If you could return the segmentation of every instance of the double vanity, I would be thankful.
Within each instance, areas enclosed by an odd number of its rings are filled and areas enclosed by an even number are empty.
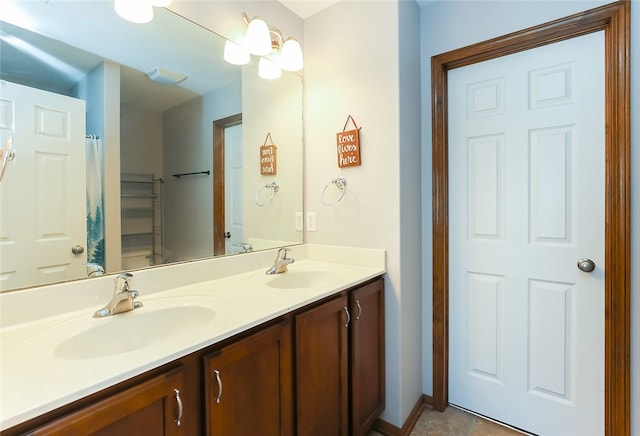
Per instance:
[[[100,318],[93,315],[112,299],[115,275],[0,294],[1,323],[0,428],[3,434],[123,434],[133,428],[146,428],[150,434],[204,434],[239,435],[246,434],[355,435],[368,433],[384,406],[384,251],[315,245],[298,245],[289,252],[288,271],[277,274],[264,274],[274,263],[276,250],[185,263],[152,270],[133,271],[126,285],[138,292],[135,301],[143,304],[140,308]]]

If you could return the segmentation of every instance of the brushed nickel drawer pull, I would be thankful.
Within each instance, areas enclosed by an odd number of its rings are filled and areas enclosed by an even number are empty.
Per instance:
[[[356,320],[359,320],[361,316],[362,312],[362,307],[361,309],[360,301],[358,300],[356,300],[356,304],[358,309],[358,313],[356,317]]]
[[[351,318],[348,308],[345,306],[343,308],[346,314],[347,318],[345,325],[345,327],[348,327],[350,322]]]
[[[220,403],[222,394],[222,383],[220,375],[220,373],[218,370],[214,370],[214,372],[218,386],[218,394],[215,400],[216,403]]]
[[[178,408],[178,416],[175,422],[178,427],[182,426],[181,425],[181,421],[183,414],[183,404],[180,396],[180,392],[178,389],[174,389],[175,396]]]

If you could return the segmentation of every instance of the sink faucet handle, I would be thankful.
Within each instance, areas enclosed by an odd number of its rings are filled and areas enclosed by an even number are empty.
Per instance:
[[[115,289],[117,290],[115,291],[129,291],[130,285],[130,281],[133,276],[132,274],[128,273],[121,273],[116,277],[114,281],[116,285]],[[121,286],[120,282],[122,282]]]
[[[95,263],[88,262],[83,264],[87,269],[88,278],[89,277],[91,277],[100,276],[105,274],[105,270],[102,265]]]

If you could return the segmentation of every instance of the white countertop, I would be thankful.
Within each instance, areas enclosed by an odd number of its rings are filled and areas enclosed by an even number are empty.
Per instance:
[[[290,255],[296,260],[289,267],[289,278],[305,277],[304,272],[327,271],[322,281],[308,286],[275,288],[268,284],[282,275],[267,276],[263,273],[271,264],[275,251],[253,253],[134,272],[133,288],[139,291],[144,306],[133,311],[101,319],[93,318],[93,312],[109,301],[113,288],[113,276],[0,294],[1,325],[0,332],[0,431],[8,428],[213,344],[311,303],[385,273],[384,250],[361,249],[310,245],[294,246]],[[146,341],[139,349],[96,357],[103,352],[100,348],[91,349],[81,358],[61,355],[59,345],[66,339],[97,326],[108,333],[112,322],[116,332],[121,327],[114,323],[137,322],[155,311],[174,306],[193,304],[207,308],[215,312],[212,318],[205,317],[189,326],[180,326],[180,334],[172,334],[170,322],[163,326],[164,333]],[[113,341],[124,340],[114,334]],[[82,298],[68,297],[82,293]]]

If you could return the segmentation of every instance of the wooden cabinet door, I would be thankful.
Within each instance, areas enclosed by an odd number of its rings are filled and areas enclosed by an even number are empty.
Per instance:
[[[142,434],[171,436],[186,434],[182,422],[177,420],[184,409],[179,394],[185,390],[185,381],[182,368],[176,368],[100,401],[79,411],[64,416],[29,433],[35,435],[45,435],[84,436],[88,435],[101,436],[113,435],[117,436],[138,435]],[[197,405],[187,405],[191,407],[197,407]]]
[[[307,436],[348,435],[348,301],[346,295],[332,300],[322,305],[304,312],[296,317],[296,374],[297,434]]]
[[[352,396],[351,394],[352,435],[356,436],[368,434],[376,420],[385,407],[385,386],[384,307],[384,279],[379,279],[353,291],[350,297],[350,305],[352,314],[350,352],[351,352],[350,367]]]
[[[206,434],[220,436],[242,436],[246,435],[277,436],[287,436],[292,434],[292,380],[291,357],[291,330],[289,321],[284,321],[204,356],[205,406]]]

